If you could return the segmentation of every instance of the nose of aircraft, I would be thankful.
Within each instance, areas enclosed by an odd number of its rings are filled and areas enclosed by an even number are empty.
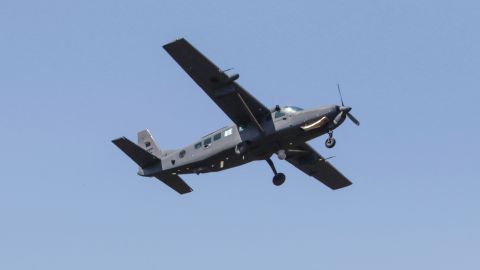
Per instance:
[[[352,108],[347,106],[338,106],[340,112],[344,112],[346,113],[350,112]]]
[[[341,105],[343,106],[337,106],[337,109],[338,113],[334,119],[334,124],[338,126],[339,125],[344,121],[347,116],[356,126],[360,125],[360,122],[349,112],[353,109],[351,107],[345,106]]]

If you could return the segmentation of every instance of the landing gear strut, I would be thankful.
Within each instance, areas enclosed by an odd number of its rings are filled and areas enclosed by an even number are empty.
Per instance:
[[[272,160],[269,158],[265,160],[267,161],[267,162],[271,168],[274,174],[274,176],[272,181],[274,185],[279,186],[283,184],[284,183],[286,178],[284,174],[282,173],[277,173],[277,171]]]
[[[335,146],[336,142],[336,141],[333,137],[333,131],[329,131],[328,133],[328,137],[329,136],[325,142],[325,146],[328,148],[333,148]]]

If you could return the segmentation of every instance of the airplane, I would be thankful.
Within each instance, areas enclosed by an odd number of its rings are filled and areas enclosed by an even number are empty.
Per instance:
[[[146,177],[155,177],[180,194],[185,194],[194,190],[179,176],[185,174],[201,174],[221,171],[256,161],[266,161],[273,172],[273,184],[280,187],[285,181],[285,175],[277,171],[271,158],[275,153],[279,160],[285,160],[306,174],[318,180],[333,190],[349,186],[353,183],[327,161],[328,160],[314,150],[307,142],[319,136],[329,134],[325,144],[328,149],[334,147],[336,142],[333,136],[333,130],[340,126],[347,117],[356,125],[361,124],[350,112],[352,108],[344,105],[339,85],[338,89],[342,105],[330,105],[312,109],[304,109],[294,106],[279,106],[269,109],[236,82],[239,78],[239,74],[229,75],[219,68],[182,37],[163,46],[166,51],[178,64],[219,107],[233,122],[233,124],[215,131],[180,149],[161,151],[148,128],[137,133],[138,140],[137,144],[122,136],[111,141],[139,166],[138,175]]]

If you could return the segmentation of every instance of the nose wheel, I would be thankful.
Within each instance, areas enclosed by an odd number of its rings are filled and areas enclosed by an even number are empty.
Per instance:
[[[267,162],[271,168],[274,174],[273,180],[272,181],[275,186],[279,186],[283,184],[285,182],[286,178],[285,174],[281,173],[277,173],[277,171],[272,160],[269,158],[265,160],[267,161]]]
[[[279,186],[283,184],[285,182],[286,178],[285,174],[281,173],[277,173],[273,178],[273,181],[272,181],[275,186]]]
[[[334,132],[330,131],[328,132],[328,136],[329,136],[325,142],[325,146],[328,148],[333,148],[335,146],[336,142],[335,138],[333,138],[333,133]]]

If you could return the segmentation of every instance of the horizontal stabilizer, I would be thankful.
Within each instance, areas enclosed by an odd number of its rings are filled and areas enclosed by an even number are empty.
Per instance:
[[[193,191],[193,189],[184,181],[177,175],[163,175],[159,177],[155,177],[176,191],[180,194],[184,194]]]
[[[160,162],[160,159],[145,150],[136,144],[124,137],[122,137],[111,141],[127,155],[136,163],[142,168],[148,167]]]

